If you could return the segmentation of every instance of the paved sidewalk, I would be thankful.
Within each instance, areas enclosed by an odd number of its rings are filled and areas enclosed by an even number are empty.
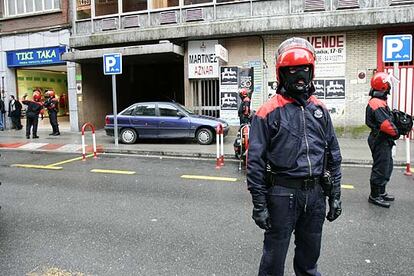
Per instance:
[[[216,145],[200,145],[190,140],[139,140],[136,144],[130,145],[120,144],[116,148],[113,137],[106,136],[103,130],[96,131],[96,138],[98,146],[98,151],[109,153],[122,153],[148,155],[181,156],[194,157],[216,158]],[[61,136],[49,136],[49,131],[40,130],[38,134],[40,139],[26,139],[24,130],[19,131],[11,130],[5,131],[0,131],[0,149],[8,150],[6,149],[33,151],[66,152],[77,153],[81,154],[81,134],[76,132],[61,132]],[[359,139],[339,138],[340,145],[344,163],[361,164],[372,164],[372,159],[371,154],[368,147],[366,139]],[[395,161],[395,165],[405,165],[406,161],[405,152],[405,140],[398,140]],[[227,136],[224,140],[224,147],[225,159],[230,160],[234,160],[233,144],[235,136]],[[91,151],[92,138],[90,132],[86,132],[87,152]],[[410,141],[411,149],[411,160],[414,160],[414,144]]]

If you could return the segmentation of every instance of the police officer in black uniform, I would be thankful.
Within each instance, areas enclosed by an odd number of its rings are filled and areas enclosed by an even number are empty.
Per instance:
[[[239,92],[239,95],[241,99],[241,102],[238,111],[239,121],[240,119],[240,125],[246,124],[250,123],[251,116],[251,112],[250,108],[251,102],[250,98],[248,94],[248,90],[245,88],[241,88]]]
[[[368,200],[370,203],[387,208],[391,207],[389,201],[394,201],[394,197],[386,193],[386,186],[391,176],[393,168],[392,148],[395,144],[394,140],[398,139],[400,135],[396,126],[393,122],[393,116],[391,111],[387,104],[387,97],[390,93],[391,85],[390,76],[386,73],[382,72],[378,72],[371,78],[371,89],[369,94],[371,97],[366,108],[366,125],[372,129],[368,138],[368,142],[373,158],[373,162],[370,180],[370,185],[371,191]]]
[[[302,38],[292,38],[283,42],[278,49],[276,68],[278,83],[277,94],[262,106],[253,117],[251,126],[247,175],[247,184],[253,200],[253,219],[258,226],[265,230],[263,252],[258,275],[268,275],[283,276],[286,256],[292,232],[295,231],[295,247],[294,268],[296,275],[321,275],[317,270],[317,262],[320,254],[322,230],[325,217],[331,222],[341,214],[340,187],[341,173],[340,169],[341,157],[339,146],[328,111],[324,106],[313,94],[315,90],[312,82],[314,75],[315,54],[312,45]],[[326,215],[326,196],[328,196],[329,210]]]
[[[59,127],[57,118],[59,101],[58,100],[55,96],[55,92],[52,90],[47,90],[45,93],[46,100],[43,105],[47,108],[49,117],[49,120],[52,127],[52,131],[53,132],[48,135],[56,136],[60,135]]]
[[[32,138],[35,139],[39,138],[39,136],[37,136],[38,122],[39,114],[41,114],[43,120],[43,104],[41,101],[41,92],[38,90],[33,90],[33,101],[27,100],[27,95],[24,95],[23,98],[22,103],[26,105],[27,105],[26,116],[26,138],[30,140],[30,133],[32,129]]]

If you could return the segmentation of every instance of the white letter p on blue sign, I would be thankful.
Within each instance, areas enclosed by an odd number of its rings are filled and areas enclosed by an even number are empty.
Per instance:
[[[107,75],[122,74],[122,58],[121,54],[107,54],[103,55],[103,64],[104,74]]]
[[[383,62],[410,62],[412,59],[412,35],[411,34],[407,35],[387,35],[383,37]]]

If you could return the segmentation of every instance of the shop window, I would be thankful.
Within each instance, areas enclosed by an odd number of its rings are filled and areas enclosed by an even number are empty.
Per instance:
[[[147,10],[147,0],[123,0],[123,12],[129,12],[138,11]]]
[[[195,5],[197,4],[210,3],[214,1],[210,0],[184,0],[184,4],[187,5]]]
[[[118,12],[118,0],[95,0],[95,15],[98,16],[108,15],[113,14],[117,14]]]
[[[29,14],[36,12],[46,12],[60,9],[60,0],[5,0],[4,3],[4,14],[7,18],[7,16],[13,16]]]
[[[91,0],[77,0],[77,4],[76,8],[77,18],[79,20],[83,19],[87,19],[91,17]]]
[[[174,7],[179,5],[179,0],[153,0],[152,3],[152,8],[155,9],[163,8]]]

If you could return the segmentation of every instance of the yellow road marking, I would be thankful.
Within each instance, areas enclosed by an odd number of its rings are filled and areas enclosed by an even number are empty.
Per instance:
[[[237,181],[237,178],[221,177],[206,176],[194,175],[182,175],[181,178],[192,179],[209,180],[227,181],[233,182]]]
[[[347,184],[343,184],[342,183],[341,188],[348,189],[354,189],[354,186],[352,185]]]
[[[78,157],[70,159],[55,163],[48,165],[47,166],[53,167],[55,166],[64,164],[80,160],[82,160],[82,156]],[[86,158],[94,156],[92,155],[94,154],[90,154],[86,155]]]
[[[124,174],[131,175],[136,173],[135,171],[131,171],[115,170],[98,169],[93,169],[89,172],[99,173],[103,173],[120,174]]]
[[[59,167],[47,165],[48,166],[43,165],[39,165],[21,164],[12,164],[11,167],[29,168],[35,169],[39,169],[56,170],[61,170],[62,168],[63,167]]]

